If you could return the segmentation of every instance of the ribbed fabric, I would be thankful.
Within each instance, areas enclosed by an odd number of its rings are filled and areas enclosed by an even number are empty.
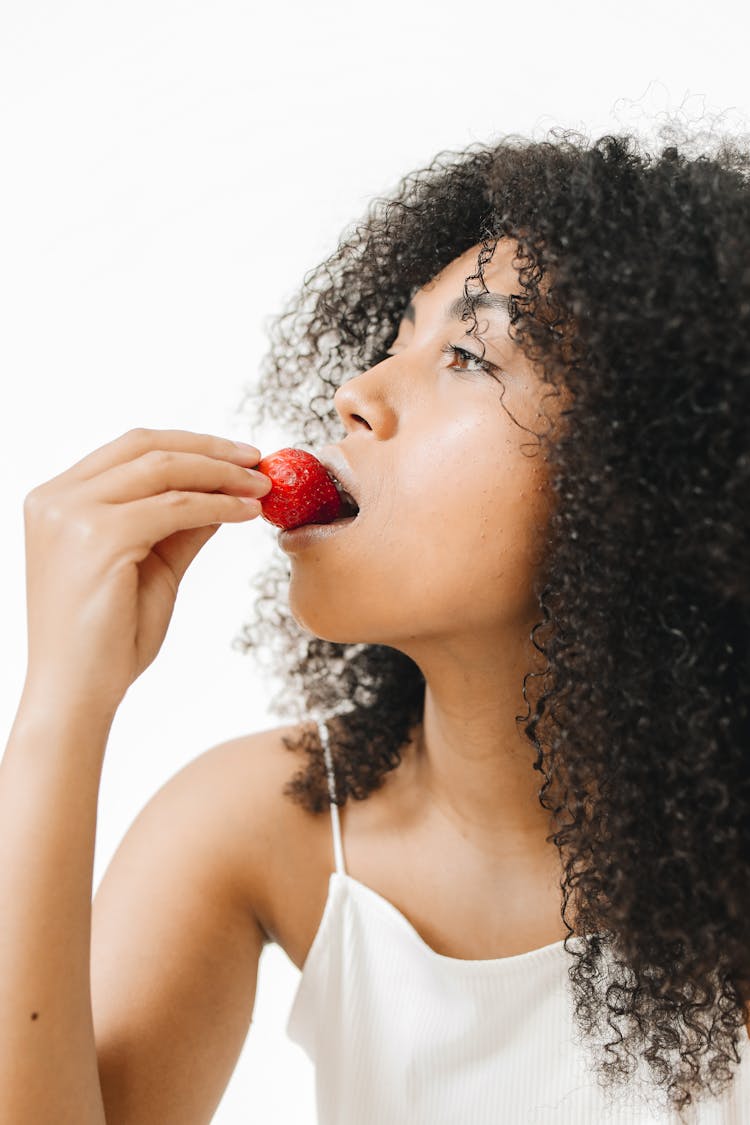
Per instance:
[[[573,960],[561,941],[518,955],[490,960],[463,960],[440,955],[427,945],[404,915],[389,901],[346,873],[327,728],[321,721],[319,728],[327,764],[336,870],[331,873],[325,910],[303,968],[287,1022],[287,1035],[304,1049],[314,1064],[318,1125],[637,1125],[679,1123],[678,1115],[664,1107],[664,1095],[634,1084],[607,1094],[596,1084],[590,1057],[579,1043],[572,1013],[572,993],[566,971]],[[750,1125],[750,1042],[745,1032],[739,1047],[741,1063],[725,1096],[691,1107],[683,1119],[691,1125]]]

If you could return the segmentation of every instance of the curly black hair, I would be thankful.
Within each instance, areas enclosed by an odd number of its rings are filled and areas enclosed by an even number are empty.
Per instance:
[[[572,393],[565,431],[549,448],[554,507],[537,588],[539,618],[529,638],[547,664],[523,679],[527,713],[516,717],[536,753],[533,765],[544,779],[537,796],[557,829],[548,836],[563,860],[562,910],[578,1026],[594,1039],[607,1023],[611,1033],[595,1071],[604,1088],[623,1083],[645,1059],[650,1080],[679,1112],[705,1096],[718,1096],[733,1080],[750,992],[750,298],[750,146],[745,137],[693,135],[673,123],[662,128],[658,153],[632,132],[591,140],[577,131],[554,127],[541,142],[513,134],[457,152],[445,152],[370,205],[362,221],[343,232],[335,252],[312,272],[269,329],[271,348],[239,408],[252,401],[252,433],[269,415],[313,449],[342,436],[332,394],[347,376],[383,360],[411,295],[468,248],[481,245],[476,278],[499,239],[513,240],[518,280],[509,332],[547,381]],[[244,651],[269,652],[284,685],[270,709],[301,721],[301,739],[285,743],[308,758],[284,793],[314,814],[328,808],[327,775],[312,715],[329,719],[339,805],[367,797],[401,761],[402,750],[422,718],[425,681],[414,661],[388,645],[330,643],[303,630],[288,610],[286,559],[274,560],[256,581],[255,618],[232,643]],[[577,944],[565,915],[569,899],[575,905]],[[603,958],[609,950],[616,975],[606,978]]]

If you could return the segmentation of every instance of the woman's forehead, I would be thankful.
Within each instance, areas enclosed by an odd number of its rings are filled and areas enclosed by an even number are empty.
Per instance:
[[[516,288],[518,283],[518,271],[514,266],[515,244],[511,244],[507,239],[499,239],[495,246],[487,248],[481,243],[471,247],[453,260],[425,285],[415,287],[412,297],[422,291],[428,292],[437,285],[454,288],[462,291],[465,283],[471,293],[474,289],[495,288],[502,292],[508,292],[507,287]],[[485,249],[493,255],[483,262],[481,276],[484,282],[483,287],[479,277],[479,256]]]

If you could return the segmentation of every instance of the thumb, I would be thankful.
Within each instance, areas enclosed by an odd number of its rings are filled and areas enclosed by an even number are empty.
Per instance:
[[[179,584],[188,568],[201,549],[217,531],[220,525],[208,525],[201,527],[178,531],[167,537],[158,544],[154,546],[153,550],[172,571],[178,584]]]

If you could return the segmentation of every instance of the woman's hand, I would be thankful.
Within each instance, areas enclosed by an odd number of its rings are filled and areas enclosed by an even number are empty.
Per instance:
[[[180,581],[194,558],[223,522],[244,522],[260,514],[259,498],[271,489],[269,477],[248,470],[260,460],[259,450],[243,450],[230,440],[186,431],[134,429],[89,454],[66,471],[30,491],[24,505],[26,547],[28,662],[24,694],[36,702],[74,700],[113,716],[132,682],[153,662],[163,642],[171,618]]]

